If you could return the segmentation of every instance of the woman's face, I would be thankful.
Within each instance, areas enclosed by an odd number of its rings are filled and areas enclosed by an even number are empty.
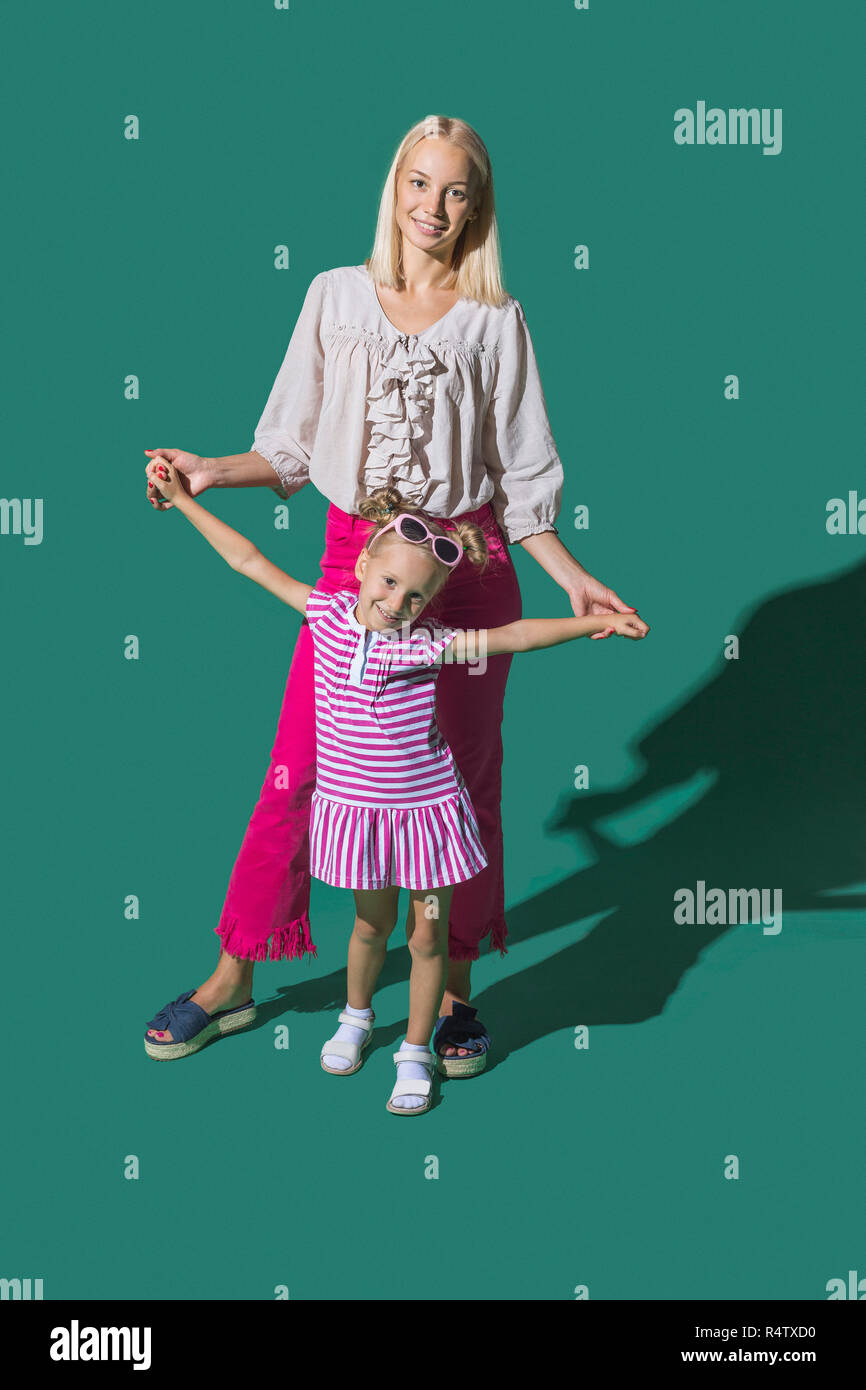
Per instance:
[[[470,214],[474,212],[474,169],[468,153],[442,139],[426,138],[418,142],[408,154],[397,176],[396,216],[404,241],[420,249],[448,265],[455,244]]]

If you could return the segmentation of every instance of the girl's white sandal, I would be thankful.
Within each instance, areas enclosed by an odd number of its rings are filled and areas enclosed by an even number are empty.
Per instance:
[[[398,1115],[417,1115],[425,1113],[432,1107],[432,1074],[436,1066],[436,1058],[429,1049],[423,1052],[394,1052],[393,1057],[394,1063],[417,1062],[427,1068],[430,1073],[427,1078],[397,1081],[386,1105],[386,1110]],[[396,1107],[392,1103],[395,1098],[409,1095],[425,1097],[424,1105],[413,1107]]]
[[[349,1014],[344,1011],[339,1014],[339,1022],[365,1031],[366,1036],[361,1044],[354,1044],[349,1042],[330,1040],[324,1044],[320,1054],[321,1067],[331,1074],[342,1076],[351,1075],[358,1071],[363,1062],[362,1054],[370,1041],[375,1017],[375,1013],[368,1019]],[[339,1056],[347,1058],[351,1064],[349,1068],[344,1069],[329,1067],[324,1060],[325,1055],[332,1056]]]

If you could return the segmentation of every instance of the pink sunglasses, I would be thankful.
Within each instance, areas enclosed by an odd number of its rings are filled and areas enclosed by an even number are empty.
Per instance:
[[[389,523],[378,532],[375,539],[394,528],[404,540],[418,544],[430,540],[434,555],[451,569],[458,564],[463,554],[463,547],[457,542],[432,532],[428,526],[416,516],[401,513],[395,520]]]

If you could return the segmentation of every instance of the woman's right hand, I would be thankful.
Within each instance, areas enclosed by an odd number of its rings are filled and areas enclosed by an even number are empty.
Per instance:
[[[153,461],[160,457],[172,464],[177,473],[181,485],[190,496],[196,497],[208,488],[212,483],[209,459],[189,452],[171,448],[144,450],[148,458]],[[171,509],[174,504],[160,496],[157,490],[148,485],[147,494],[148,501],[159,510]]]

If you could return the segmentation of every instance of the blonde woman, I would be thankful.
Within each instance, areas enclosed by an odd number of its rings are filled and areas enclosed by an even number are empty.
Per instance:
[[[430,117],[412,127],[400,143],[385,182],[372,254],[366,262],[321,272],[313,279],[248,453],[209,459],[176,449],[145,450],[149,459],[168,459],[193,498],[210,487],[271,486],[288,498],[310,481],[329,500],[319,591],[359,590],[355,567],[374,526],[357,511],[362,498],[388,485],[447,529],[470,522],[483,530],[490,560],[481,576],[465,565],[429,606],[428,615],[445,627],[486,629],[514,622],[522,615],[521,594],[508,546],[521,545],[566,593],[575,617],[636,611],[579,565],[556,533],[563,479],[525,314],[502,285],[492,170],[486,148],[474,129],[456,118]],[[316,774],[313,643],[306,619],[295,646],[268,772],[231,875],[217,932],[221,945],[217,967],[202,985],[179,996],[155,1015],[144,1037],[148,1055],[162,1060],[189,1055],[216,1036],[248,1026],[255,1016],[252,988],[254,962],[316,954],[309,922],[309,821]],[[485,1066],[491,1036],[471,1005],[471,967],[484,940],[505,955],[503,848],[500,810],[503,700],[512,654],[489,656],[483,673],[467,664],[447,665],[439,675],[436,718],[469,791],[487,863],[482,872],[453,888],[449,917],[447,980],[433,1042],[440,1073],[473,1076]],[[378,948],[383,924],[365,920],[365,896],[358,898],[353,943],[358,953]],[[348,1005],[333,1041],[358,1046],[369,1030],[366,1012],[355,1017]],[[150,480],[147,497],[157,510],[172,507]],[[382,608],[370,618],[385,631],[396,615]]]

